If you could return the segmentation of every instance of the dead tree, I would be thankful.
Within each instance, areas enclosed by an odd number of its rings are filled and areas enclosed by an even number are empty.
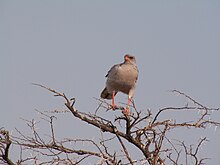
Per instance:
[[[45,112],[38,111],[45,121],[49,123],[50,136],[47,140],[41,135],[36,127],[37,124],[35,120],[25,120],[33,135],[29,136],[16,129],[17,135],[12,136],[5,130],[1,128],[0,135],[0,146],[1,152],[0,159],[0,163],[11,164],[9,165],[30,163],[33,164],[80,164],[88,160],[96,160],[95,164],[112,164],[116,165],[141,164],[151,165],[180,164],[192,164],[199,165],[204,163],[208,157],[199,158],[198,154],[203,143],[208,141],[206,136],[197,140],[197,144],[191,145],[187,144],[185,140],[170,138],[169,134],[178,130],[183,130],[187,128],[191,130],[198,129],[205,129],[211,126],[219,127],[220,123],[211,119],[212,114],[219,110],[218,108],[209,108],[203,105],[184,93],[177,90],[171,91],[186,98],[189,102],[185,105],[180,107],[167,107],[159,109],[154,115],[151,110],[141,111],[136,108],[134,101],[132,107],[133,114],[128,115],[121,113],[112,120],[104,118],[96,113],[101,109],[110,110],[112,106],[105,101],[98,99],[99,105],[94,113],[87,113],[77,110],[74,105],[77,101],[73,98],[68,99],[65,94],[39,84],[35,84],[53,93],[54,96],[61,97],[65,100],[66,112],[72,113],[73,117],[79,119],[82,123],[87,124],[100,130],[101,135],[108,133],[112,136],[108,138],[101,136],[100,140],[98,142],[94,140],[82,138],[78,139],[70,138],[57,139],[54,126],[54,120],[60,111],[53,111],[52,115]],[[183,112],[187,113],[198,112],[196,118],[191,117],[190,121],[180,121],[170,118],[160,119],[161,115],[169,112],[173,112],[178,113]],[[20,147],[20,159],[13,163],[9,156],[9,149],[11,144]],[[132,152],[130,145],[139,152],[140,157],[136,158]],[[23,153],[28,151],[33,153],[25,158]],[[110,149],[112,145],[119,146],[113,151]],[[82,143],[87,143],[91,148],[83,147]],[[123,112],[124,107],[117,107],[119,111]],[[119,144],[114,144],[116,142]]]

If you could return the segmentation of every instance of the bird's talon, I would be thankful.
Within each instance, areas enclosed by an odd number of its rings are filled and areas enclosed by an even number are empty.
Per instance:
[[[125,107],[127,108],[123,110],[123,114],[127,116],[131,115],[130,114],[130,111],[128,107]]]
[[[111,105],[111,109],[114,110],[118,109],[119,107],[116,105]]]

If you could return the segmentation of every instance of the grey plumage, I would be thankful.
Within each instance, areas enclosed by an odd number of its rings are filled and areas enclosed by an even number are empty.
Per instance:
[[[127,55],[124,56],[124,62],[120,64],[115,65],[109,70],[107,76],[106,74],[107,79],[106,82],[106,86],[102,92],[101,94],[101,98],[108,99],[112,99],[113,91],[116,96],[117,92],[121,92],[127,94],[129,99],[131,99],[133,96],[135,91],[136,83],[136,82],[138,78],[138,69],[136,65],[136,62],[135,57],[127,54]]]
[[[102,92],[101,94],[101,98],[106,99],[112,99],[112,94],[108,92],[107,88],[105,87]],[[117,94],[116,92],[115,95]]]

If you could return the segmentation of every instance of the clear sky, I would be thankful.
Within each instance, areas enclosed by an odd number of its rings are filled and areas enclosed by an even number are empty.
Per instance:
[[[19,118],[31,119],[40,117],[35,110],[50,110],[63,108],[63,100],[53,97],[50,93],[31,84],[32,82],[39,83],[66,93],[70,97],[76,97],[77,101],[76,106],[80,111],[89,112],[94,112],[98,104],[94,97],[98,97],[105,84],[105,76],[110,67],[114,64],[122,62],[124,54],[128,53],[136,56],[140,73],[135,98],[138,109],[152,109],[155,113],[159,108],[169,105],[183,105],[185,100],[178,102],[175,95],[170,94],[167,90],[177,89],[188,94],[203,104],[210,107],[220,107],[220,78],[219,74],[220,68],[220,1],[216,0],[187,0],[153,1],[113,0],[109,1],[105,0],[49,0],[45,1],[23,0],[16,1],[0,0],[0,106],[1,110],[0,121],[0,128],[4,127],[13,133],[15,127],[21,130],[25,130],[25,123]],[[208,135],[210,139],[204,151],[211,159],[207,164],[216,164],[220,163],[219,150],[220,144],[219,140],[220,134],[220,129],[210,128],[206,134],[200,136]],[[80,134],[84,135],[83,131],[76,133],[77,127],[80,123],[66,113],[57,120],[57,134],[65,132],[73,132],[69,135],[74,137]],[[86,136],[97,137],[88,126],[81,126],[88,134]],[[118,102],[126,102],[126,95],[120,94],[116,98]],[[215,119],[220,121],[220,114],[216,113]]]

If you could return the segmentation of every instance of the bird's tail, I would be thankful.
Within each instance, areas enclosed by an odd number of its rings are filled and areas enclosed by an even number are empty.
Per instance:
[[[100,97],[101,95],[101,98],[106,99],[112,99],[112,93],[109,93],[106,87],[105,87],[101,93]],[[118,92],[115,92],[115,96],[117,93]]]

